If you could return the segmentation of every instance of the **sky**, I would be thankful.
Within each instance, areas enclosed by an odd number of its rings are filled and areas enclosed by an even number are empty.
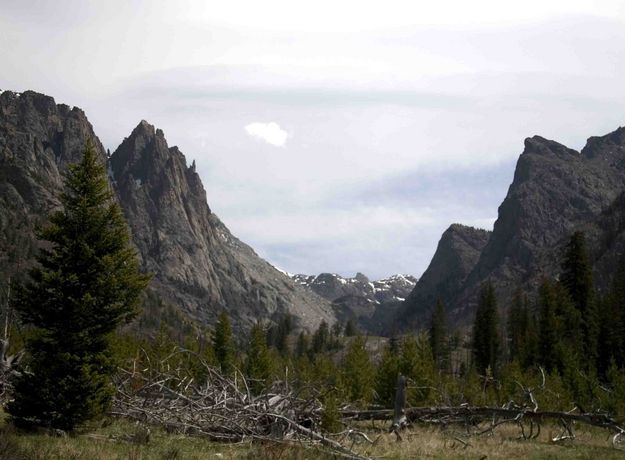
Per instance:
[[[170,145],[178,145],[190,164],[195,159],[211,208],[233,233],[276,266],[291,273],[335,272],[349,277],[360,271],[375,280],[398,272],[420,276],[430,261],[442,232],[453,222],[491,229],[514,173],[514,167],[526,137],[538,134],[579,150],[589,136],[606,134],[625,123],[625,1],[584,0],[504,2],[500,0],[440,1],[239,1],[0,0],[0,90],[35,90],[53,96],[57,102],[83,108],[104,145],[112,152],[143,118],[163,130]]]

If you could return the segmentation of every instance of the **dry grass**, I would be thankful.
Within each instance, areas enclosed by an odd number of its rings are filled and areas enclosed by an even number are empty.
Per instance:
[[[16,432],[3,421],[0,413],[0,460],[15,460],[172,460],[239,459],[262,460],[295,460],[335,458],[319,450],[294,446],[255,443],[217,444],[201,439],[168,433],[159,429],[152,429],[148,438],[144,429],[136,424],[122,420],[115,420],[88,427],[81,433],[67,437],[54,436],[43,434],[28,434]],[[501,427],[491,436],[467,437],[465,432],[459,427],[443,429],[431,427],[416,427],[404,433],[404,441],[397,443],[393,434],[369,432],[369,436],[376,441],[374,445],[354,442],[354,451],[376,458],[393,459],[548,459],[568,458],[601,460],[625,458],[625,452],[612,448],[606,430],[581,427],[576,428],[577,439],[556,444],[549,440],[560,432],[556,427],[544,427],[539,439],[528,441],[518,439],[519,431],[513,427]]]
[[[495,434],[469,437],[463,429],[451,427],[443,430],[436,427],[421,427],[405,432],[403,442],[396,442],[394,434],[382,434],[373,446],[354,447],[357,451],[375,458],[396,459],[507,459],[557,459],[562,458],[602,460],[607,459],[625,459],[625,451],[614,449],[610,442],[609,433],[604,430],[589,428],[576,430],[577,440],[555,443],[550,440],[561,432],[557,427],[544,427],[540,437],[534,440],[519,440],[519,430],[511,427],[499,427]]]

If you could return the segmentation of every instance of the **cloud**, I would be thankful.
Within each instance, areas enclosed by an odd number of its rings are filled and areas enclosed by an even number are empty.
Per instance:
[[[283,147],[285,144],[289,134],[284,130],[275,122],[264,123],[260,122],[254,122],[245,126],[245,131],[251,136],[264,141],[272,145],[279,147]]]

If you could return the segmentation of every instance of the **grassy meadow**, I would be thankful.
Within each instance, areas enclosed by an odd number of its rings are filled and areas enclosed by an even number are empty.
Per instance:
[[[106,419],[86,426],[71,436],[42,433],[21,433],[11,427],[4,417],[0,423],[0,460],[154,460],[263,459],[325,459],[336,458],[319,448],[280,444],[243,442],[234,444],[218,444],[204,439],[166,432],[158,428],[150,428],[149,433],[146,428],[132,422],[116,419]],[[360,427],[374,441],[373,445],[359,439],[343,439],[344,443],[363,456],[388,459],[556,459],[561,458],[602,460],[625,458],[625,451],[612,448],[608,431],[586,427],[576,427],[576,439],[555,443],[550,440],[561,432],[557,426],[543,426],[540,438],[533,440],[518,440],[519,430],[512,426],[504,426],[497,429],[494,434],[469,438],[461,427],[414,427],[402,433],[403,441],[397,442],[394,435],[386,433],[385,426],[378,422],[375,426],[367,424]]]

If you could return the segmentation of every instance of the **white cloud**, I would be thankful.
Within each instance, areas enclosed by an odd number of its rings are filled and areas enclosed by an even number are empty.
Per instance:
[[[245,131],[251,136],[264,141],[272,145],[279,147],[283,147],[285,144],[289,134],[284,130],[275,122],[264,123],[260,122],[254,122],[245,126]]]

